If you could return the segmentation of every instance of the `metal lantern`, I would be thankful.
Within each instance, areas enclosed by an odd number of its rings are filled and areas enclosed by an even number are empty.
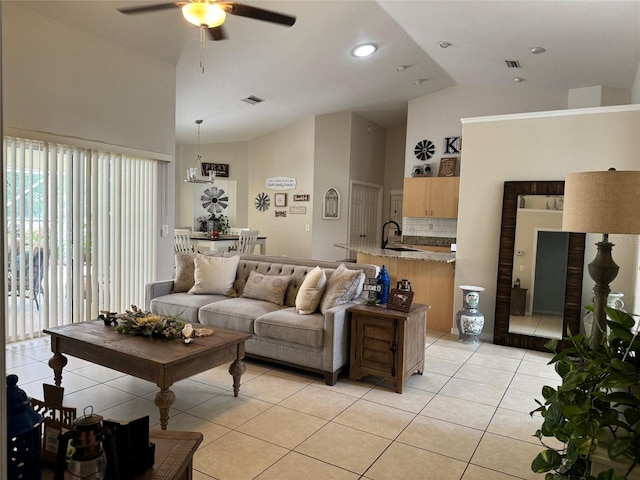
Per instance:
[[[44,418],[34,411],[25,392],[17,386],[18,376],[12,374],[7,376],[6,388],[7,392],[7,421],[8,453],[7,457],[8,461],[7,471],[9,479],[41,479],[41,431]]]

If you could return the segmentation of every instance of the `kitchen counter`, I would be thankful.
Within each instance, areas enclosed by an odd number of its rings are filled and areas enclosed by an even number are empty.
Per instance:
[[[352,242],[347,244],[335,244],[334,246],[354,251],[360,253],[377,257],[410,260],[451,263],[455,262],[455,253],[445,253],[428,251],[416,248],[409,251],[400,251],[389,249],[398,247],[405,248],[413,248],[409,245],[397,244],[388,245],[389,248],[381,249],[379,245],[370,243],[356,242]]]
[[[408,279],[413,285],[414,296],[413,301],[417,303],[430,305],[427,328],[444,332],[450,333],[453,325],[453,309],[455,262],[455,253],[445,253],[421,250],[416,247],[415,251],[399,251],[380,248],[379,244],[375,244],[360,242],[352,242],[348,244],[340,244],[335,246],[357,252],[356,262],[381,266],[384,264],[389,273],[392,289],[401,279]],[[401,244],[391,244],[390,247],[411,247]]]

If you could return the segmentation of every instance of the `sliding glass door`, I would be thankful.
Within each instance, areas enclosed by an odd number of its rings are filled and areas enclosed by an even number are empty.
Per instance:
[[[8,313],[6,324],[7,343],[37,337],[47,327],[96,318],[100,310],[122,311],[132,304],[144,305],[144,284],[155,278],[157,189],[158,161],[116,153],[12,137],[4,137],[5,163],[7,252],[4,264],[7,277]]]

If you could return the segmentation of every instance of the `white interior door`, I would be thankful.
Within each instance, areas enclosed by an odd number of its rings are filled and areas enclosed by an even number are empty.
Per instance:
[[[349,241],[355,241],[359,240],[370,243],[375,243],[377,238],[379,218],[379,206],[381,195],[381,187],[372,185],[353,183],[351,189],[349,227]]]

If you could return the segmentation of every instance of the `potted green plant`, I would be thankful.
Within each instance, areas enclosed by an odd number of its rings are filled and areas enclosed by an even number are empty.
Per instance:
[[[601,336],[598,348],[589,348],[589,338],[581,334],[569,335],[571,346],[557,353],[557,340],[552,340],[545,346],[556,353],[551,361],[561,378],[561,385],[557,387],[544,386],[542,390],[543,402],[536,400],[539,406],[531,415],[540,412],[544,421],[535,434],[545,448],[532,462],[532,470],[537,473],[546,473],[545,480],[617,480],[630,478],[631,474],[638,475],[640,459],[640,434],[638,430],[640,419],[640,341],[637,337],[633,316],[623,311],[606,307],[608,331]],[[616,467],[606,467],[602,472],[596,465],[596,460],[603,457]],[[546,443],[545,438],[554,438],[562,443],[561,447],[555,448]]]

